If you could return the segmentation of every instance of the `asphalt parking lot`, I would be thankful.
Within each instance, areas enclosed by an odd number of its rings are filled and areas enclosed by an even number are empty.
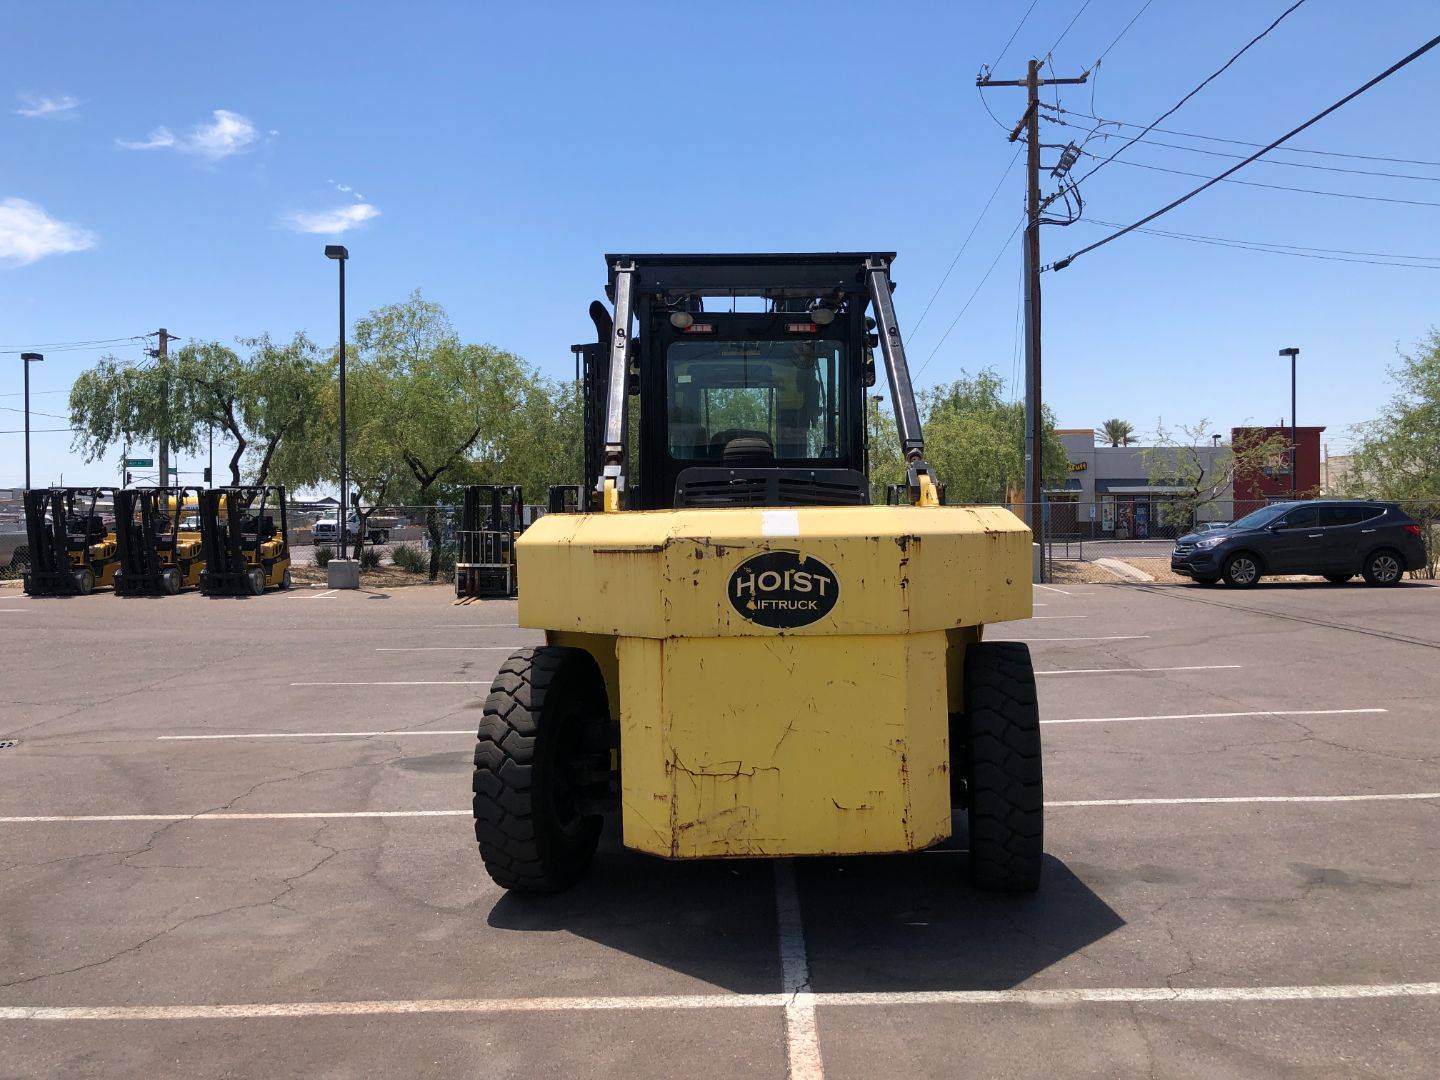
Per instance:
[[[1046,882],[1033,898],[979,896],[964,883],[964,833],[943,850],[902,857],[670,864],[622,851],[610,831],[592,877],[565,896],[540,900],[504,896],[488,881],[475,852],[467,808],[472,735],[490,677],[511,648],[539,640],[503,601],[455,607],[443,588],[347,593],[315,589],[242,600],[82,598],[38,601],[0,590],[0,780],[0,1075],[322,1075],[737,1077],[1011,1076],[1433,1076],[1440,1056],[1440,589],[1409,583],[1393,589],[1272,584],[1243,592],[1175,586],[1038,586],[1034,620],[992,628],[990,637],[1029,640],[1040,676],[1048,803]]]

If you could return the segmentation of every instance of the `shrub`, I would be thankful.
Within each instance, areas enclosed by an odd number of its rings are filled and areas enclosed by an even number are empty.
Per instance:
[[[334,555],[334,549],[327,545],[322,545],[315,548],[314,556],[315,566],[322,568],[326,567],[331,559]]]
[[[418,546],[401,542],[392,549],[392,560],[394,565],[399,568],[414,573],[425,573],[428,569],[428,561],[425,555]]]
[[[457,548],[453,545],[446,545],[439,548],[438,573],[439,580],[448,581],[454,580],[457,557]],[[428,572],[428,563],[426,568]]]
[[[360,557],[360,565],[362,569],[374,569],[379,567],[381,560],[381,552],[377,547],[371,546],[367,546],[362,549]]]

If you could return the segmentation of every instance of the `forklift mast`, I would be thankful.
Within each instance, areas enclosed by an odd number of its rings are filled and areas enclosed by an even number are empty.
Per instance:
[[[23,498],[30,566],[26,579],[28,591],[33,595],[73,594],[79,591],[74,574],[80,566],[89,564],[91,546],[105,540],[109,532],[97,511],[97,504],[102,497],[114,498],[117,489],[109,487],[53,487],[42,489],[26,489]]]
[[[691,506],[860,505],[869,501],[864,390],[875,382],[873,346],[880,345],[907,469],[908,502],[934,506],[936,496],[893,302],[889,269],[894,253],[686,255],[607,255],[609,308],[597,301],[589,308],[597,340],[573,347],[584,404],[585,482],[594,509],[655,509]],[[628,412],[632,395],[639,398],[638,453],[633,455]],[[760,299],[762,310],[737,310],[740,297]]]
[[[165,591],[164,577],[167,567],[173,567],[186,496],[193,493],[198,504],[203,489],[196,487],[167,487],[163,488],[128,488],[115,491],[115,531],[120,564],[117,591],[130,595],[157,594]],[[162,558],[162,550],[170,552],[171,559]]]
[[[206,567],[201,576],[202,590],[208,593],[243,593],[246,588],[246,577],[249,570],[261,565],[261,550],[273,521],[266,513],[267,503],[279,510],[278,532],[282,541],[282,550],[288,552],[288,510],[285,488],[278,486],[242,486],[206,489],[199,491],[199,513],[201,529],[202,553]],[[247,535],[246,524],[255,527]]]

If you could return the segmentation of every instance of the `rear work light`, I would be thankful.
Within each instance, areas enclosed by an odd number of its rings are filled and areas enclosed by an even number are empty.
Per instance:
[[[1403,525],[1404,532],[1410,535],[1417,537],[1421,536],[1421,525],[1412,523]]]
[[[818,331],[817,323],[811,322],[786,323],[786,331],[792,333],[814,333]]]

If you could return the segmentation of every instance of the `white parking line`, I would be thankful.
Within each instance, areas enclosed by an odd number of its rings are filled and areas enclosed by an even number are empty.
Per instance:
[[[1334,803],[1379,801],[1418,801],[1440,799],[1440,792],[1424,793],[1393,793],[1349,795],[1252,796],[1161,798],[1047,801],[1044,806],[1066,808],[1085,807],[1173,805],[1290,803]]]
[[[821,1080],[823,1073],[820,1047],[817,1034],[814,995],[811,988],[802,918],[792,858],[774,862],[774,877],[787,1051],[787,1080]]]
[[[473,729],[385,729],[362,731],[211,733],[156,736],[156,741],[199,741],[261,739],[321,738],[357,738],[431,736],[474,736]],[[1043,725],[1131,722],[1138,721],[1303,716],[1386,714],[1389,710],[1382,708],[1358,708],[1353,709],[1295,710],[1268,710],[1190,714],[1159,714],[1155,715],[1054,719],[1039,721]],[[1074,640],[1070,639],[1038,639],[1043,640]]]
[[[216,1005],[68,1006],[0,1006],[0,1020],[70,1021],[79,1020],[138,1021],[183,1020],[294,1019],[315,1017],[435,1014],[483,1014],[598,1011],[641,1011],[752,1008],[787,1008],[792,996],[785,993],[715,994],[621,997],[556,997],[496,999],[406,999],[383,1001],[329,1001]],[[1101,987],[1034,989],[870,992],[822,992],[809,995],[815,1007],[948,1005],[959,1006],[1026,1005],[1049,1007],[1087,1004],[1212,1004],[1440,997],[1440,982],[1230,987]]]
[[[484,623],[480,624],[468,623],[454,623],[452,624],[438,624],[431,627],[431,629],[468,629],[485,628],[489,629],[498,628],[519,628],[519,623]]]
[[[210,734],[170,735],[156,737],[156,741],[192,741],[246,739],[306,738],[341,738],[346,737],[365,738],[385,736],[474,736],[474,730],[378,730],[373,731],[321,732],[289,732]]]
[[[294,682],[288,684],[293,687],[328,687],[351,686],[405,686],[490,685],[492,680],[432,681],[332,681]]]
[[[472,809],[434,810],[275,812],[226,812],[186,814],[53,815],[0,817],[0,824],[60,823],[67,822],[192,821],[198,822],[223,821],[291,820],[435,817],[471,816]]]
[[[415,652],[438,651],[513,651],[521,646],[508,646],[478,647],[381,647],[375,648],[375,652]]]
[[[28,613],[32,609],[16,608],[0,608],[0,613]]]
[[[1238,669],[1243,666],[1235,663],[1224,665],[1197,665],[1147,668],[1072,669],[1036,671],[1034,675],[1110,674],[1129,673],[1158,673],[1183,671],[1228,670]]]
[[[1389,712],[1383,708],[1359,708],[1355,709],[1294,710],[1270,710],[1189,714],[1165,714],[1142,716],[1129,716],[1041,720],[1041,724],[1063,724],[1104,723],[1158,720],[1176,720],[1263,717],[1381,714]]]
[[[320,592],[307,594],[301,593],[294,594],[294,598],[299,599],[321,599],[332,598],[337,594],[338,590],[331,589]]]
[[[1068,596],[1073,595],[1064,590],[1050,586],[1039,584],[1035,584],[1033,588],[1042,589],[1064,595]]]
[[[190,814],[29,815],[0,817],[0,824],[18,824],[149,821],[191,821],[195,822],[391,818],[421,818],[471,816],[471,808],[460,809],[276,812],[203,812]],[[1324,803],[1407,801],[1426,801],[1440,799],[1440,792],[1342,795],[1236,796],[1045,801],[1046,808],[1077,808],[1166,805]]]
[[[1048,638],[1038,638],[1004,639],[1008,640],[1017,640],[1025,643],[1044,642],[1091,641],[1111,641],[1148,639],[1151,635],[1109,635],[1107,636],[1079,636]]]

